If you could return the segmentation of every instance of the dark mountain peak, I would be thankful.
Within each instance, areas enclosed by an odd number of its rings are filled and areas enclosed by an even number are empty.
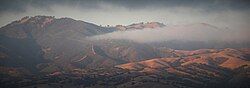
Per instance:
[[[45,24],[49,22],[50,22],[56,18],[53,16],[42,16],[38,15],[40,16],[29,17],[29,16],[24,17],[17,21],[17,22],[21,24],[26,23],[32,23]]]
[[[38,31],[42,31],[39,29],[47,29],[44,27],[46,27],[52,23],[55,19],[55,17],[53,16],[36,16],[32,17],[28,16],[26,16],[24,17],[19,20],[13,21],[12,23],[8,24],[5,26],[1,27],[0,32],[1,32],[0,34],[3,35],[8,36],[14,38],[27,38],[27,36],[36,32],[37,33],[41,33]]]
[[[26,16],[22,18],[19,20],[14,21],[10,23],[5,26],[1,27],[4,28],[6,28],[16,26],[21,27],[19,26],[32,25],[37,25],[35,26],[40,27],[42,28],[47,25],[51,23],[52,23],[52,21],[56,19],[54,16],[43,16],[37,15],[39,16],[32,16],[34,17],[28,16]]]
[[[63,36],[73,36],[77,35],[88,36],[97,34],[110,32],[114,30],[114,29],[109,28],[101,27],[97,25],[79,20],[75,20],[71,18],[65,18],[67,17],[61,18],[56,18],[53,16],[42,16],[38,15],[40,16],[35,16],[31,17],[27,16],[13,22],[5,26],[0,29],[0,34],[2,34],[10,37],[21,38],[26,38],[28,33],[29,34],[30,34],[38,36],[46,34],[49,34],[54,32],[59,34]]]
[[[56,24],[64,24],[71,25],[69,24],[78,25],[86,25],[99,26],[97,25],[83,21],[79,20],[76,20],[71,18],[65,17],[59,18],[55,18],[55,16],[43,16],[39,15],[37,16],[32,16],[34,17],[26,16],[24,17],[19,20],[13,22],[8,25],[19,24],[25,24],[23,25],[30,24],[35,24],[35,25],[40,27],[42,28],[49,24],[54,23],[52,22],[56,22]]]
[[[129,25],[125,26],[121,25],[117,25],[116,28],[119,30],[128,30],[135,29],[139,29],[152,28],[150,29],[162,27],[167,26],[162,23],[156,22],[148,22],[144,23],[142,22],[140,23],[136,23]]]

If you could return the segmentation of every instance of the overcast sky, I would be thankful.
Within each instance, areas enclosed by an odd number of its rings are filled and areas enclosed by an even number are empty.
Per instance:
[[[25,16],[45,15],[54,16],[58,18],[63,17],[69,17],[77,20],[81,20],[99,25],[117,25],[119,24],[126,25],[139,22],[149,22],[154,21],[161,22],[168,25],[174,25],[196,23],[206,23],[217,26],[222,28],[239,29],[244,29],[248,30],[250,27],[250,16],[249,18],[250,10],[250,0],[0,0],[0,26],[3,26],[15,20],[17,20]]]

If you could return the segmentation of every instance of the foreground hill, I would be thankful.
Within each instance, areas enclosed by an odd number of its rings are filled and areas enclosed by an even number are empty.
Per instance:
[[[174,50],[176,51],[172,51],[181,57],[175,58],[158,58],[137,62],[129,63],[118,65],[114,67],[105,68],[85,69],[76,69],[69,73],[61,72],[57,72],[50,74],[46,75],[42,75],[18,77],[5,76],[1,79],[1,83],[3,87],[26,87],[30,88],[35,87],[72,87],[79,88],[83,87],[90,88],[103,88],[107,87],[112,88],[164,88],[227,88],[247,88],[250,86],[249,83],[250,74],[249,73],[250,69],[249,54],[250,56],[249,49],[237,49],[222,49],[218,50],[212,49],[203,49],[192,51]]]
[[[186,81],[190,81],[193,85],[194,86],[198,87],[198,85],[203,85],[203,87],[223,87],[221,86],[227,87],[224,85],[230,85],[227,83],[231,83],[234,85],[230,86],[226,86],[228,87],[237,88],[246,88],[250,86],[246,83],[249,82],[250,74],[249,75],[250,67],[249,54],[249,49],[242,49],[238,50],[232,49],[224,49],[220,50],[208,49],[202,49],[200,50],[190,51],[177,50],[174,52],[179,54],[177,55],[181,55],[181,57],[175,58],[158,58],[139,62],[131,63],[124,64],[116,66],[116,67],[129,70],[132,71],[140,72],[150,74],[156,74],[162,76],[164,76],[168,78],[170,74],[174,75],[178,77],[181,77],[182,81],[177,81],[177,83],[179,82]],[[213,84],[219,84],[217,85],[209,85],[210,83]],[[189,84],[184,84],[187,85]]]
[[[172,69],[172,68],[171,64],[175,64],[177,63],[179,64],[173,67],[184,66],[188,66],[194,64],[201,64],[211,66],[216,66],[225,68],[229,69],[233,69],[238,68],[244,66],[249,67],[250,65],[249,57],[250,53],[248,52],[242,51],[247,49],[237,50],[228,48],[226,49],[217,50],[213,49],[203,49],[192,51],[176,50],[172,53],[175,53],[181,57],[173,58],[161,58],[148,60],[139,62],[131,63],[124,64],[116,66],[117,67],[125,69],[134,70],[139,70],[144,71],[144,69],[150,69],[155,70],[153,69],[161,68]],[[246,50],[249,51],[249,49]]]

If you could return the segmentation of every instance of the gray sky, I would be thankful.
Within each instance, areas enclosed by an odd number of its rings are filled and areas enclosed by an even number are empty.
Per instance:
[[[250,12],[250,1],[246,0],[1,0],[0,7],[0,26],[3,26],[15,20],[17,20],[25,16],[45,15],[56,16],[57,18],[64,17],[69,17],[77,20],[81,20],[99,25],[117,25],[119,24],[126,25],[139,22],[144,22],[155,21],[164,23],[168,25],[175,25],[195,23],[206,23],[214,25],[222,28],[239,29],[249,30],[250,18],[249,16]]]

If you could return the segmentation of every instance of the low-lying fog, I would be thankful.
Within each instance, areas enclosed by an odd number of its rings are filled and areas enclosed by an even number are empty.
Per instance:
[[[196,24],[182,25],[168,26],[160,28],[151,29],[135,30],[121,31],[117,31],[110,33],[94,36],[87,38],[90,39],[94,40],[107,39],[122,39],[131,40],[136,42],[143,43],[157,42],[174,40],[189,41],[201,41],[208,42],[213,41],[230,42],[234,42],[238,43],[245,42],[249,42],[250,34],[249,36],[250,32],[249,30],[235,30],[226,28],[226,29],[216,27],[208,24],[202,23],[198,23]]]

